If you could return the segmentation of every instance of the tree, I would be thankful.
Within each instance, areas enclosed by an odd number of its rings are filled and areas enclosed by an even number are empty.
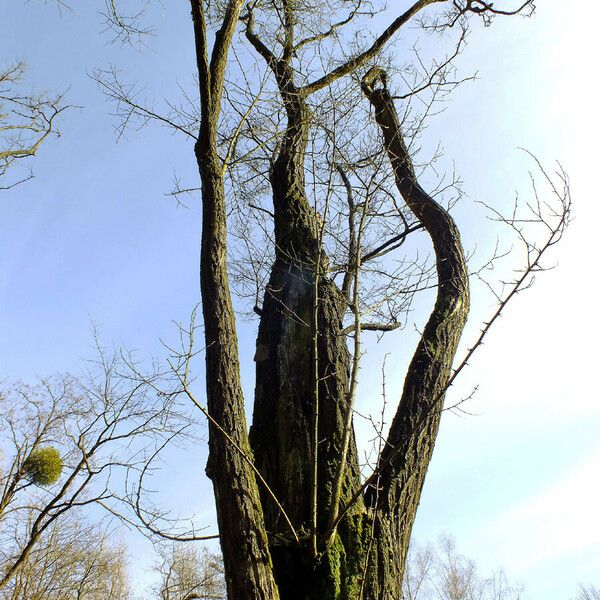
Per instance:
[[[0,184],[4,179],[6,173],[15,163],[36,155],[39,149],[49,136],[56,132],[56,122],[59,115],[66,107],[62,105],[62,97],[51,97],[44,94],[27,93],[22,90],[26,67],[23,62],[17,62],[0,70]],[[12,188],[33,176],[29,175],[5,185],[0,185],[0,190]]]
[[[0,392],[0,432],[2,436],[2,460],[0,464],[0,595],[5,589],[15,590],[26,581],[29,587],[53,552],[69,554],[72,559],[76,550],[83,555],[95,538],[95,553],[88,558],[97,562],[90,564],[82,557],[77,559],[77,569],[100,569],[112,555],[106,544],[107,536],[103,530],[84,526],[80,514],[87,508],[97,507],[108,516],[131,516],[126,491],[122,490],[126,477],[146,468],[148,457],[176,431],[180,433],[186,423],[175,401],[151,394],[151,390],[119,374],[124,365],[118,356],[110,357],[99,349],[99,361],[89,363],[89,372],[80,378],[65,375],[43,380],[36,387],[21,383],[5,384]],[[98,591],[96,597],[109,597]],[[88,536],[87,542],[78,538]]]
[[[157,568],[162,580],[155,596],[161,600],[183,600],[204,599],[211,600],[226,599],[222,561],[219,556],[212,554],[205,549],[202,553],[187,544],[180,543],[163,550],[162,559]]]
[[[448,537],[443,537],[436,546],[428,545],[422,548],[411,547],[408,558],[403,584],[403,600],[519,600],[523,598],[521,587],[511,585],[503,571],[497,571],[489,577],[483,577],[478,573],[476,563],[457,553],[454,540]]]
[[[576,595],[576,600],[597,600],[600,596],[600,590],[591,584],[590,586],[580,586],[580,588],[577,597]]]
[[[458,84],[451,63],[464,44],[468,19],[477,16],[488,26],[494,16],[522,14],[533,8],[531,1],[502,10],[482,1],[419,0],[370,41],[351,38],[381,7],[358,0],[334,2],[323,15],[322,4],[299,0],[206,2],[191,0],[199,89],[199,111],[180,109],[164,117],[142,106],[110,73],[97,75],[102,88],[120,103],[126,121],[156,119],[196,138],[195,151],[200,175],[202,203],[201,285],[205,346],[207,407],[197,399],[191,387],[190,362],[195,353],[190,327],[190,344],[174,355],[171,363],[183,391],[209,418],[209,455],[207,474],[213,482],[228,594],[231,599],[265,598],[399,598],[412,527],[439,426],[446,392],[509,300],[530,284],[532,275],[543,268],[541,257],[559,241],[568,221],[570,204],[566,177],[560,171],[556,182],[541,169],[555,207],[536,196],[526,217],[516,211],[505,221],[526,248],[525,268],[497,294],[498,307],[465,358],[452,368],[469,309],[469,272],[456,223],[437,192],[426,193],[422,170],[412,157],[404,130],[414,133],[437,99]],[[361,332],[398,329],[405,297],[432,286],[437,298],[411,362],[389,432],[380,432],[378,455],[371,474],[362,475],[353,427]],[[247,261],[256,276],[255,311],[260,318],[256,349],[256,382],[252,428],[247,432],[230,277],[240,272],[228,266],[228,225],[233,223],[247,252]],[[423,72],[414,68],[411,89],[403,95],[390,92],[394,72],[382,52],[399,30],[419,18],[426,32],[458,31],[453,51]],[[247,41],[267,67],[259,78],[245,77],[243,64],[237,80],[226,75],[227,60],[239,19]],[[433,266],[409,263],[408,274],[390,268],[389,253],[397,250],[410,235],[425,231],[436,255]],[[424,115],[401,119],[395,102],[428,93]],[[523,227],[526,222],[539,225],[545,234],[542,239],[529,238]],[[363,129],[371,106],[378,128]],[[264,241],[268,251],[257,256],[252,251]],[[364,321],[366,311],[388,320]],[[273,208],[262,205],[268,187]],[[222,99],[226,98],[232,111],[222,114]]]
[[[71,514],[71,518],[54,522],[43,534],[39,542],[29,554],[15,575],[0,593],[1,600],[127,600],[131,597],[127,579],[127,567],[124,547],[110,542],[111,532],[100,526],[90,526]],[[34,522],[35,516],[32,511],[28,520],[29,526]]]

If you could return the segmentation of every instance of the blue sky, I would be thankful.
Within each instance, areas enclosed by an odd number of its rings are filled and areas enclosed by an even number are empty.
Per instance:
[[[541,276],[533,289],[515,301],[448,399],[459,398],[479,384],[479,391],[468,407],[474,417],[446,416],[422,499],[414,537],[423,542],[445,533],[454,534],[460,549],[487,569],[504,567],[512,578],[525,583],[531,599],[568,599],[580,582],[600,584],[600,437],[600,396],[596,383],[598,326],[595,245],[599,213],[596,180],[599,131],[594,58],[599,54],[595,28],[600,8],[590,0],[576,4],[545,0],[533,20],[498,20],[490,30],[475,29],[461,61],[466,69],[478,69],[480,80],[462,88],[426,133],[431,143],[440,140],[465,182],[468,197],[457,212],[466,246],[486,249],[495,243],[495,233],[482,230],[477,198],[499,207],[510,205],[516,188],[526,194],[528,164],[518,147],[527,147],[547,164],[559,158],[570,174],[576,217],[557,256],[558,268]],[[159,339],[173,336],[172,320],[186,320],[198,297],[199,210],[196,205],[182,210],[168,197],[174,172],[193,186],[197,179],[191,144],[156,126],[129,133],[116,144],[111,109],[87,74],[110,63],[122,68],[125,79],[145,85],[144,97],[159,99],[192,80],[193,50],[187,3],[170,3],[152,15],[159,33],[143,48],[113,45],[102,32],[101,17],[92,1],[61,17],[51,4],[4,2],[0,6],[0,53],[3,63],[22,58],[29,64],[29,81],[37,88],[67,92],[68,101],[76,106],[63,114],[60,138],[48,141],[32,164],[37,178],[0,196],[3,230],[0,240],[0,377],[28,379],[57,371],[74,370],[91,351],[90,317],[101,325],[105,342],[158,353]],[[382,357],[388,352],[388,397],[397,398],[414,335],[403,332],[372,344],[361,371],[359,396],[366,407],[376,407]],[[212,519],[211,491],[203,477],[204,449],[194,449],[171,460],[177,498],[164,498]],[[245,386],[251,398],[254,326],[242,323],[240,331]],[[468,343],[492,307],[489,298],[474,298],[473,320],[464,338]],[[197,465],[197,483],[192,484],[182,460]],[[132,540],[132,551],[145,551],[145,545]]]

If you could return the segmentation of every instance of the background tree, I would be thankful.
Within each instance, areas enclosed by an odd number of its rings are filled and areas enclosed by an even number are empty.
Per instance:
[[[475,563],[457,552],[453,538],[443,537],[435,546],[430,544],[422,548],[412,547],[409,554],[403,584],[403,600],[522,600],[524,597],[522,587],[512,586],[503,571],[498,571],[487,577],[481,576]]]
[[[90,526],[72,514],[47,528],[9,583],[0,592],[1,600],[128,600],[131,596],[127,576],[127,566],[124,546],[113,543],[114,532],[99,525]],[[34,521],[35,515],[32,511],[29,521],[30,526]]]
[[[107,516],[132,517],[125,487],[128,477],[147,467],[148,456],[188,423],[174,400],[152,394],[152,389],[123,376],[124,364],[118,356],[109,356],[100,350],[98,361],[89,363],[88,375],[77,378],[68,374],[42,381],[36,387],[18,383],[4,386],[0,393],[0,429],[2,444],[2,461],[0,465],[0,589],[16,589],[20,581],[30,581],[56,549],[57,554],[75,552],[79,537],[95,534],[92,540],[81,541],[81,553],[95,542],[97,553],[89,557],[100,562],[89,565],[78,558],[77,569],[93,568],[96,572],[111,555],[111,548],[105,547],[108,535],[103,528],[95,530],[81,524],[81,511],[97,508]]]
[[[35,155],[51,134],[57,134],[56,123],[59,114],[66,108],[63,104],[61,96],[52,97],[46,94],[39,94],[25,91],[25,75],[26,67],[24,62],[18,62],[0,69],[0,189],[8,189],[32,177],[30,174],[4,185],[6,172],[17,163]]]
[[[161,579],[156,595],[161,600],[226,599],[222,559],[204,548],[201,552],[195,547],[182,543],[174,544],[167,548],[163,548],[160,563],[156,566]]]
[[[597,600],[600,596],[600,590],[596,587],[592,585],[586,586],[581,585],[579,592],[576,597],[576,600]]]

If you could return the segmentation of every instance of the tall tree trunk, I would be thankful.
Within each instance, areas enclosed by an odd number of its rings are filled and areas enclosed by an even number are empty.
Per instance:
[[[327,259],[320,245],[317,218],[306,197],[304,162],[311,116],[304,99],[288,78],[280,86],[289,121],[281,148],[271,172],[275,221],[276,256],[264,299],[256,349],[256,385],[253,421],[250,438],[257,466],[283,505],[297,529],[305,535],[301,548],[289,539],[277,509],[266,495],[262,495],[276,577],[282,598],[351,598],[361,572],[351,558],[363,535],[350,527],[350,516],[329,548],[320,548],[320,539],[327,526],[334,481],[341,451],[343,432],[349,409],[348,394],[349,355],[342,324],[347,305],[345,297],[327,276]],[[355,490],[360,484],[356,446],[352,435],[343,484],[345,491]],[[351,512],[361,511],[362,501]]]
[[[240,375],[234,315],[227,285],[225,211],[224,194],[217,157],[204,147],[201,139],[197,145],[198,162],[202,178],[203,221],[201,268],[202,301],[206,347],[206,371],[208,412],[215,423],[209,423],[209,459],[206,471],[213,484],[216,502],[219,531],[227,533],[220,537],[227,581],[229,600],[271,600],[279,597],[273,577],[261,503],[254,474],[243,455],[250,456]],[[226,432],[237,448],[225,437],[220,429]]]
[[[287,115],[287,129],[270,177],[273,193],[276,256],[262,309],[256,352],[256,390],[251,442],[257,466],[306,540],[303,548],[289,541],[278,512],[265,493],[262,497],[276,577],[282,599],[398,599],[411,530],[439,424],[441,408],[456,349],[467,316],[469,300],[467,274],[459,233],[450,215],[420,188],[402,138],[393,102],[386,89],[374,89],[373,83],[386,74],[376,70],[364,82],[363,90],[373,105],[401,195],[432,238],[437,260],[439,284],[436,303],[409,369],[401,401],[377,469],[377,477],[363,495],[355,492],[361,489],[357,450],[352,432],[342,477],[341,519],[332,505],[349,409],[349,356],[342,328],[343,317],[348,307],[343,294],[326,275],[328,261],[321,248],[316,216],[306,197],[304,160],[311,118],[306,102],[307,96],[357,68],[375,55],[392,34],[415,14],[437,0],[421,0],[394,21],[369,49],[304,88],[295,87],[292,63],[296,16],[294,4],[283,0],[283,53],[279,58],[255,35],[252,9],[247,16],[246,36],[274,73]]]
[[[273,573],[262,508],[255,474],[249,462],[251,456],[246,425],[244,400],[241,385],[236,326],[228,282],[226,212],[222,162],[217,153],[217,133],[228,51],[244,0],[228,0],[222,23],[216,34],[209,62],[204,0],[191,0],[201,104],[201,123],[195,150],[202,186],[201,293],[204,320],[207,396],[208,411],[211,418],[209,425],[209,454],[207,473],[213,484],[229,600],[277,600],[279,596]]]
[[[469,303],[468,276],[458,230],[451,216],[420,187],[404,143],[393,102],[386,89],[372,87],[382,72],[374,71],[362,86],[375,110],[400,193],[430,235],[436,255],[439,287],[436,302],[408,370],[402,397],[381,456],[375,482],[348,508],[331,539],[327,539],[327,522],[348,403],[349,356],[341,330],[346,301],[338,288],[322,274],[324,257],[319,247],[316,219],[305,195],[303,162],[310,117],[301,98],[288,105],[288,126],[283,146],[271,172],[275,212],[276,258],[264,303],[256,351],[257,381],[251,442],[259,469],[280,499],[297,527],[306,534],[306,544],[300,548],[287,537],[278,512],[263,493],[263,502],[277,582],[282,599],[399,600],[410,535],[440,421],[443,401],[459,339],[466,321]],[[317,556],[309,545],[314,507],[311,503],[314,457],[314,413],[319,403],[317,506]],[[343,486],[342,506],[360,485],[356,445],[352,436]],[[317,294],[316,322],[312,312]],[[319,383],[315,393],[315,364]],[[318,340],[316,363],[313,340]]]

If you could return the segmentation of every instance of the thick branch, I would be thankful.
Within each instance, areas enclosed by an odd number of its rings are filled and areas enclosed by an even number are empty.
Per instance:
[[[247,14],[243,19],[246,23],[246,28],[245,33],[248,40],[259,54],[262,56],[272,70],[275,71],[276,65],[278,61],[277,57],[274,54],[262,41],[256,34],[254,30],[254,16],[250,7]]]
[[[226,6],[221,26],[216,34],[211,56],[210,65],[212,105],[212,109],[218,113],[220,109],[226,65],[228,58],[228,54],[244,2],[244,0],[229,0]]]
[[[359,328],[363,331],[374,331],[382,333],[392,331],[397,329],[401,327],[401,323],[361,323]],[[341,333],[347,335],[354,332],[357,328],[355,324],[351,324],[343,329]]]
[[[208,55],[208,45],[206,26],[206,19],[203,0],[191,0],[192,17],[193,21],[195,44],[196,62],[199,78],[199,87],[201,103],[201,107],[204,111],[208,110],[211,105],[211,78]]]
[[[351,73],[375,57],[381,51],[384,46],[398,30],[423,9],[432,4],[443,2],[446,0],[420,0],[412,5],[408,10],[394,20],[374,42],[368,49],[353,57],[345,63],[339,66],[329,73],[302,88],[307,95],[315,92],[328,86],[339,78]]]
[[[362,88],[374,108],[376,120],[382,131],[385,145],[394,173],[397,186],[408,206],[429,234],[435,251],[438,280],[438,290],[436,302],[408,370],[400,403],[391,426],[386,446],[380,457],[381,464],[379,500],[383,502],[386,511],[403,519],[403,532],[409,535],[438,428],[440,411],[459,340],[466,321],[469,305],[469,288],[467,268],[458,230],[451,216],[418,184],[412,162],[402,137],[399,119],[392,99],[385,85],[385,73],[380,69],[371,69],[363,79]],[[401,453],[395,450],[405,444],[406,448]],[[369,496],[376,493],[371,489]]]

